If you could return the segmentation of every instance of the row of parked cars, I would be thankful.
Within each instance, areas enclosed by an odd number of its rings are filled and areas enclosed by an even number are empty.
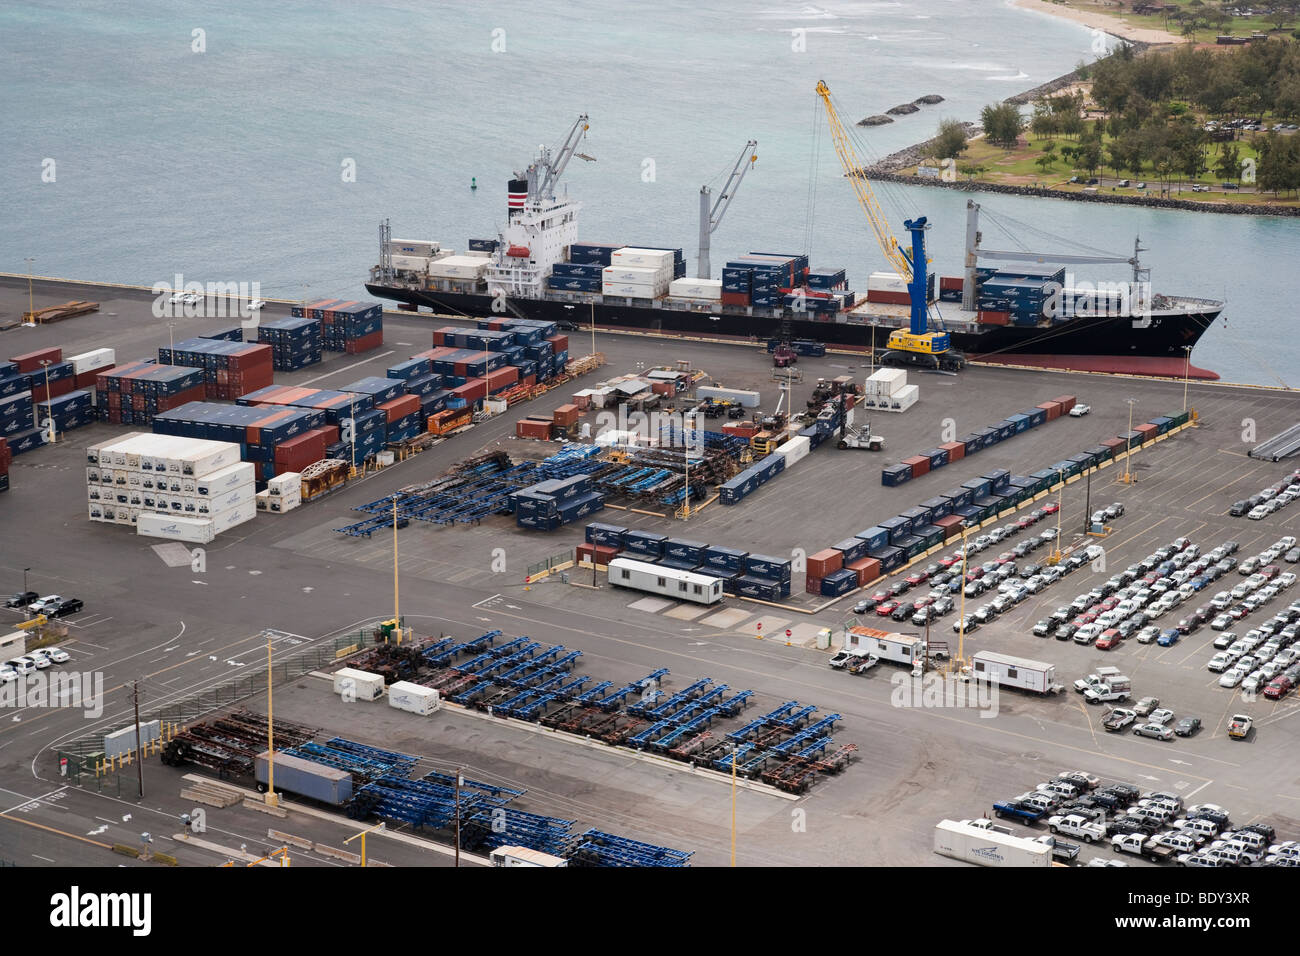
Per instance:
[[[1175,711],[1160,706],[1160,698],[1148,696],[1141,699],[1131,708],[1113,708],[1103,719],[1103,728],[1108,732],[1116,733],[1131,728],[1134,735],[1170,742],[1175,736],[1192,737],[1200,731],[1203,723],[1199,717],[1188,715],[1176,719]]]
[[[68,598],[58,595],[41,596],[36,592],[29,591],[12,594],[5,604],[6,608],[24,611],[33,616],[42,614],[48,618],[63,617],[80,612],[84,607],[83,601],[75,598]]]
[[[1028,792],[993,805],[996,817],[1016,819],[1025,824],[1045,823],[1050,833],[1071,836],[1090,844],[1109,841],[1112,850],[1185,866],[1219,867],[1249,865],[1300,866],[1300,841],[1276,842],[1275,829],[1264,822],[1232,828],[1228,810],[1211,803],[1186,806],[1180,795],[1164,792],[1143,792],[1135,785],[1119,783],[1102,786],[1100,779],[1083,771],[1066,771]],[[1113,861],[1090,861],[1089,865],[1114,865]]]
[[[987,589],[987,583],[972,593],[971,585],[984,581],[1001,583],[1020,573],[1014,562],[1056,538],[1056,532],[1047,532],[1021,542],[995,560],[976,567],[971,564],[970,557],[1027,529],[1057,510],[1057,504],[1053,503],[1010,524],[994,528],[967,543],[965,554],[962,547],[923,569],[915,571],[860,601],[852,608],[855,614],[873,613],[900,623],[909,620],[916,626],[924,626],[954,610],[955,598],[965,588],[968,597]],[[927,595],[912,601],[903,600],[903,594],[927,584],[931,590]],[[1044,585],[1039,581],[1032,584],[1035,592]],[[1041,570],[1037,565],[1030,565],[1034,574]],[[963,558],[967,566],[967,574],[962,574]],[[1052,580],[1059,578],[1060,572],[1054,572]]]
[[[34,650],[22,656],[3,662],[0,666],[0,683],[8,683],[58,664],[68,663],[71,655],[57,647],[46,647]]]
[[[1233,502],[1228,513],[1233,516],[1245,515],[1251,520],[1261,520],[1279,511],[1300,497],[1300,470],[1296,470],[1288,477],[1248,498]],[[1300,553],[1295,560],[1300,561]]]
[[[1238,545],[1229,541],[1202,558],[1198,546],[1180,537],[1085,593],[1078,595],[1070,605],[1060,607],[1048,618],[1038,621],[1032,629],[1033,635],[1088,645],[1095,643],[1100,650],[1114,649],[1127,637],[1134,636],[1141,644],[1157,641],[1164,647],[1176,643],[1187,621],[1180,622],[1179,627],[1162,630],[1151,623],[1178,606],[1190,596],[1229,570],[1236,562],[1228,556]]]

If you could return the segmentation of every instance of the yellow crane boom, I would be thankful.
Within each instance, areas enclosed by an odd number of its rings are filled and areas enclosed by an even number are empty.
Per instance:
[[[824,81],[818,81],[816,93],[822,98],[837,156],[860,206],[866,215],[882,252],[898,273],[910,282],[912,275],[912,266],[907,256],[891,232],[886,218],[866,178],[858,172],[866,166],[858,156],[847,129],[841,119],[831,98],[830,91]]]

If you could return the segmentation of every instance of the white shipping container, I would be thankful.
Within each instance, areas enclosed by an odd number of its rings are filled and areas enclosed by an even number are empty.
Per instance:
[[[868,291],[883,291],[907,293],[907,280],[900,274],[889,272],[874,272],[869,275],[867,285]]]
[[[879,394],[891,395],[907,384],[907,372],[902,369],[887,368],[878,370],[869,377],[864,384],[869,393],[873,391]]]
[[[957,821],[943,820],[936,826],[934,836],[934,853],[981,866],[1000,867],[1052,867],[1052,847],[1032,839],[1008,835]]]
[[[429,265],[428,274],[433,278],[476,279],[482,277],[490,264],[489,260],[483,258],[460,255],[454,255],[433,260]]]
[[[606,283],[610,282],[640,284],[657,284],[661,281],[671,281],[671,268],[663,269],[623,266],[609,266],[602,269],[602,281]]]
[[[904,412],[917,403],[919,399],[919,388],[915,385],[907,385],[892,395],[881,395],[873,396],[869,392],[864,398],[863,403],[869,411],[882,411],[899,413]]]
[[[760,404],[760,393],[755,391],[740,390],[716,386],[699,386],[696,391],[698,399],[710,398],[733,401],[747,408],[757,408]]]
[[[666,284],[660,285],[648,285],[620,283],[602,283],[602,295],[617,296],[631,298],[653,299],[666,294]]]
[[[224,491],[220,494],[193,498],[201,515],[216,515],[243,505],[251,501],[255,502],[255,483],[249,482],[243,485]]]
[[[195,479],[194,493],[198,496],[216,497],[230,491],[255,483],[255,468],[251,462],[239,462],[199,478]]]
[[[301,474],[296,472],[287,472],[276,475],[267,481],[267,490],[273,495],[283,494],[290,491],[301,491]]]
[[[632,247],[624,247],[613,252],[611,256],[611,265],[659,268],[665,266],[671,271],[674,263],[674,252],[667,250],[655,250]]]
[[[293,510],[301,505],[302,501],[300,496],[281,496],[277,497],[273,496],[270,500],[270,511],[273,513],[284,513]]]
[[[333,692],[341,695],[347,700],[374,700],[381,696],[384,690],[384,681],[381,675],[350,668],[342,668],[334,674]]]
[[[391,256],[392,266],[395,270],[423,274],[427,272],[432,259],[428,257],[395,254]]]
[[[398,681],[388,687],[388,697],[390,706],[402,710],[422,715],[428,715],[440,709],[440,693],[435,689],[405,681]]]
[[[672,280],[669,287],[669,295],[679,298],[700,299],[713,301],[720,300],[722,292],[722,280],[681,278]]]
[[[211,542],[215,534],[212,521],[208,519],[157,514],[145,511],[140,513],[136,526],[138,535],[202,544]]]
[[[199,439],[185,439],[192,443],[186,451],[168,456],[168,472],[175,471],[198,478],[209,475],[215,471],[240,462],[240,444]]]
[[[74,369],[74,373],[79,375],[86,372],[115,365],[115,350],[111,348],[101,348],[64,359],[72,363]]]
[[[429,258],[440,250],[440,243],[435,241],[391,239],[387,244],[387,251],[394,256],[420,257]]]
[[[263,512],[269,511],[271,498],[269,491],[265,490],[257,493],[255,499],[257,510]]]
[[[256,506],[254,498],[250,495],[249,499],[241,505],[216,513],[211,516],[214,534],[220,534],[255,518],[256,514]]]
[[[775,453],[785,458],[787,468],[806,457],[811,451],[810,438],[798,436],[782,444],[775,449]]]

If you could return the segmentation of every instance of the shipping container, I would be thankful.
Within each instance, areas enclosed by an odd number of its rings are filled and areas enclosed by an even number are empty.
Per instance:
[[[342,770],[277,751],[268,767],[269,751],[264,751],[255,758],[255,777],[259,790],[264,791],[270,784],[269,777],[273,772],[275,791],[295,794],[330,806],[341,806],[350,802],[353,795],[353,780],[351,774]]]
[[[396,681],[388,687],[388,700],[391,707],[424,716],[434,713],[440,708],[440,695],[438,690],[406,681]]]
[[[841,569],[843,565],[843,555],[841,551],[834,549],[825,549],[807,557],[807,575],[821,579],[832,573]]]
[[[901,463],[910,466],[911,472],[913,478],[918,478],[928,473],[931,467],[930,459],[926,456],[918,455],[903,459]]]

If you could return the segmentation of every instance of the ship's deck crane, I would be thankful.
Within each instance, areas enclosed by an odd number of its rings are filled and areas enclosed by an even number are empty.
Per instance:
[[[699,251],[697,277],[703,279],[711,278],[710,251],[710,236],[719,226],[746,173],[757,160],[755,140],[748,140],[739,158],[728,176],[716,201],[710,204],[712,192],[708,184],[700,188],[699,226]]]
[[[589,128],[588,115],[584,113],[578,117],[568,132],[563,143],[553,157],[551,148],[543,145],[539,147],[538,156],[527,169],[524,176],[516,176],[527,179],[529,199],[537,201],[553,198],[556,186],[566,167],[575,154],[579,143]]]
[[[965,366],[965,356],[952,348],[949,334],[941,329],[931,329],[928,306],[927,262],[924,245],[924,232],[928,227],[925,216],[903,223],[911,235],[911,250],[903,249],[891,232],[888,221],[865,176],[860,173],[865,164],[860,159],[847,128],[841,119],[824,81],[819,81],[815,91],[822,98],[837,156],[881,250],[898,274],[907,280],[911,312],[908,331],[899,330],[891,333],[880,364],[957,370]]]

